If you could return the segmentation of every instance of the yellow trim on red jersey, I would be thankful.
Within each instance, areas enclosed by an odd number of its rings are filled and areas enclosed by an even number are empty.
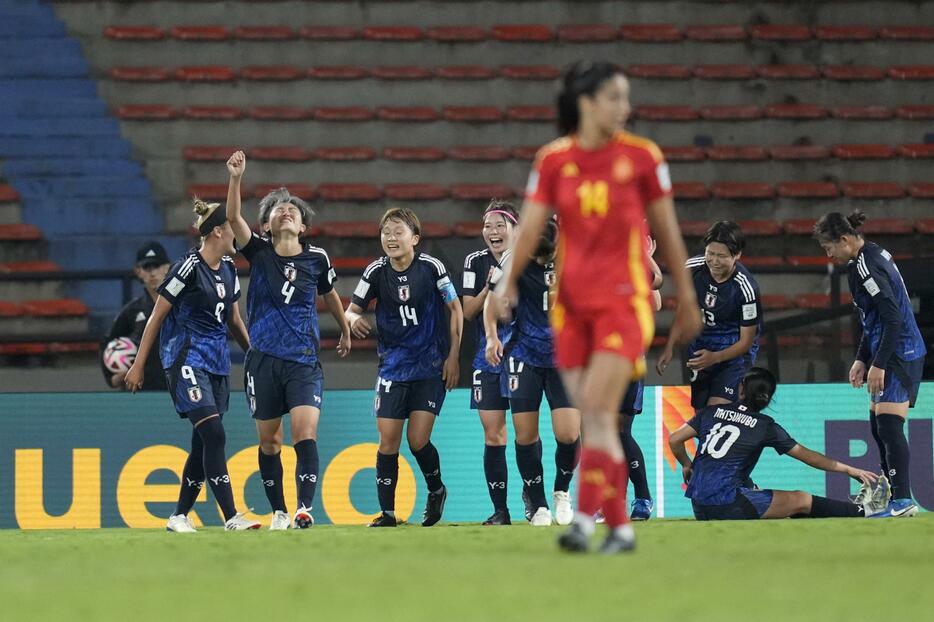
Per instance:
[[[638,228],[634,227],[630,230],[628,253],[631,279],[635,290],[631,300],[643,340],[643,349],[647,348],[650,344],[654,334],[654,316],[649,302],[650,288],[644,264],[644,257],[643,238]]]
[[[563,136],[548,143],[541,147],[536,154],[535,164],[540,163],[546,157],[553,154],[570,150],[573,146],[573,139],[569,136]]]
[[[618,132],[616,135],[616,142],[643,149],[650,153],[655,163],[658,164],[664,160],[663,154],[660,148],[651,140],[643,137],[625,132]]]

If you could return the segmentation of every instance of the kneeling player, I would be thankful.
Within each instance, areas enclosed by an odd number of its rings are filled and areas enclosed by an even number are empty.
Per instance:
[[[356,338],[366,338],[371,328],[362,316],[371,301],[376,300],[376,326],[378,334],[379,374],[376,385],[375,410],[380,440],[376,461],[377,489],[381,513],[370,525],[374,527],[396,526],[395,503],[399,453],[404,425],[408,418],[407,441],[426,481],[428,497],[422,520],[422,526],[432,526],[441,519],[447,492],[442,480],[438,452],[430,440],[432,430],[445,398],[445,391],[456,387],[459,373],[458,357],[463,325],[463,312],[454,287],[442,262],[416,250],[420,235],[420,223],[414,212],[405,208],[391,208],[379,221],[381,244],[386,255],[367,266],[345,314]],[[446,330],[445,305],[451,313]]]
[[[798,444],[770,417],[761,413],[769,404],[776,388],[775,376],[763,368],[752,368],[741,381],[739,401],[728,405],[715,405],[703,409],[670,436],[669,445],[682,466],[687,489],[685,496],[691,499],[695,516],[699,520],[724,520],[801,517],[850,517],[867,516],[884,508],[888,500],[874,500],[870,487],[878,478],[876,474],[844,464]],[[863,487],[855,502],[834,500],[800,491],[768,490],[752,489],[744,486],[764,447],[771,447],[781,454],[787,454],[816,469],[844,473],[862,482]],[[692,437],[700,438],[701,444],[693,461],[689,458],[684,445]]]

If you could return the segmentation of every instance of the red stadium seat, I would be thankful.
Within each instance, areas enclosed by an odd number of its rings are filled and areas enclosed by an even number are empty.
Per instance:
[[[783,228],[786,233],[792,235],[811,235],[813,232],[813,228],[816,222],[816,220],[812,218],[802,218],[798,219],[788,219],[783,222]]]
[[[479,122],[496,122],[503,119],[503,114],[501,110],[494,106],[448,106],[443,108],[443,118],[449,121],[478,123]]]
[[[350,271],[363,270],[373,261],[373,257],[332,257],[332,266],[338,271]]]
[[[934,158],[934,143],[923,143],[919,144],[909,144],[900,146],[898,150],[899,154],[903,157],[913,159],[917,159]]]
[[[868,26],[819,26],[815,28],[815,35],[817,39],[825,41],[865,41],[875,39],[877,35],[875,28]]]
[[[717,42],[742,41],[748,39],[748,34],[745,28],[739,25],[700,25],[688,27],[685,31],[686,38],[696,41]]]
[[[375,238],[379,237],[379,233],[378,228],[374,222],[366,221],[341,221],[322,223],[321,228],[324,236],[336,238]]]
[[[495,40],[506,42],[546,42],[551,41],[554,37],[553,31],[546,25],[537,24],[535,25],[501,25],[492,27],[492,35]]]
[[[359,183],[342,184],[338,183],[320,184],[318,190],[322,199],[329,201],[349,201],[353,202],[370,201],[375,201],[382,198],[382,191],[376,186],[371,184]],[[377,228],[371,224],[374,230]]]
[[[774,119],[808,120],[826,118],[828,111],[824,107],[812,104],[770,104],[763,109],[766,117]]]
[[[746,80],[756,77],[756,70],[752,67],[748,65],[738,64],[708,64],[706,65],[697,65],[694,69],[693,73],[695,77],[702,79],[721,80]]]
[[[271,121],[292,121],[305,120],[312,117],[312,111],[306,108],[287,106],[256,106],[248,109],[247,113],[249,117],[256,120]]]
[[[242,26],[236,28],[233,33],[234,37],[240,40],[247,41],[283,41],[295,39],[296,34],[295,30],[287,26]]]
[[[554,107],[550,106],[509,106],[506,111],[507,118],[514,121],[533,122],[550,122],[556,120],[556,113]]]
[[[287,81],[296,80],[304,77],[305,72],[299,68],[289,65],[274,65],[272,66],[251,66],[243,67],[240,72],[240,77],[245,80],[268,81]]]
[[[898,118],[913,120],[927,120],[934,119],[934,105],[907,105],[896,108],[895,113]]]
[[[362,38],[377,41],[386,41],[405,42],[418,41],[424,39],[424,34],[421,28],[410,26],[371,26],[363,28],[361,32]]]
[[[774,311],[787,310],[793,308],[793,302],[790,296],[780,294],[762,295],[760,299],[763,308],[767,311]],[[745,257],[743,257],[743,262],[745,263]]]
[[[308,161],[312,158],[312,154],[306,149],[302,147],[292,146],[287,147],[260,147],[254,148],[249,151],[249,158],[257,160],[293,162],[303,162]]]
[[[379,119],[387,121],[429,122],[438,120],[440,116],[436,110],[432,108],[423,106],[415,106],[411,107],[381,107],[377,109],[377,115]]]
[[[709,159],[719,161],[758,161],[765,160],[769,158],[766,148],[758,146],[715,146],[707,148],[706,152]]]
[[[304,39],[319,41],[344,41],[356,39],[358,36],[358,32],[356,28],[345,26],[306,26],[299,29],[299,36]]]
[[[669,64],[637,64],[629,66],[626,70],[627,75],[631,78],[660,79],[688,79],[692,77],[692,72],[691,68],[685,65]]]
[[[316,303],[316,308],[319,313],[323,313],[328,311],[328,307],[325,298],[318,296]],[[347,308],[351,301],[351,297],[342,296],[340,300],[341,307],[345,309]]]
[[[175,80],[190,82],[230,82],[236,80],[236,73],[234,69],[228,66],[214,65],[216,66],[190,66],[177,68],[174,73]]]
[[[156,41],[164,39],[165,33],[161,28],[153,26],[109,26],[104,29],[103,33],[106,38],[119,41]]]
[[[783,25],[757,24],[749,27],[750,36],[754,39],[770,41],[780,41],[784,42],[801,41],[805,41],[812,38],[812,33],[810,27],[803,25]]]
[[[700,182],[679,182],[672,185],[674,197],[679,200],[701,200],[709,198],[709,194],[708,190],[704,184]]]
[[[665,159],[671,162],[696,162],[706,160],[706,154],[704,148],[693,146],[661,146]]]
[[[21,317],[25,315],[25,311],[21,305],[16,303],[8,302],[0,300],[0,318],[6,318]]]
[[[491,162],[504,161],[510,159],[510,154],[507,149],[497,146],[460,146],[451,148],[447,152],[448,157],[454,160],[466,161]]]
[[[683,34],[677,26],[670,24],[633,24],[620,26],[620,37],[625,40],[637,42],[674,42],[682,40]]]
[[[815,309],[830,308],[831,304],[831,298],[829,294],[803,294],[795,297],[794,301],[797,308],[808,309]],[[841,293],[841,304],[845,305],[852,304],[852,296],[848,293]],[[826,263],[826,257],[815,259],[823,259]],[[820,262],[818,265],[822,265]]]
[[[235,120],[242,117],[242,111],[238,108],[231,106],[188,106],[181,111],[184,118],[196,120]]]
[[[451,187],[451,196],[456,199],[465,200],[475,200],[484,201],[494,198],[500,198],[505,199],[512,198],[515,194],[512,188],[504,184],[456,184]]]
[[[778,185],[777,190],[779,196],[787,198],[835,198],[839,196],[839,190],[836,184],[829,182],[783,182]]]
[[[822,73],[825,78],[840,81],[877,81],[885,78],[885,71],[881,68],[870,66],[836,65],[828,65],[822,68]]]
[[[258,200],[281,187],[287,188],[290,194],[308,201],[314,200],[317,196],[317,192],[313,186],[299,182],[292,183],[267,183],[255,185],[252,189],[253,196],[255,196]],[[313,228],[312,235],[317,235]]]
[[[487,33],[482,28],[470,26],[442,26],[430,28],[427,32],[427,36],[434,41],[449,43],[479,42],[487,39]]]
[[[162,67],[147,66],[145,67],[113,67],[108,70],[108,74],[112,80],[138,82],[163,82],[170,79],[171,73],[169,69]]]
[[[902,235],[914,233],[914,222],[908,219],[890,218],[870,218],[861,228],[862,232],[872,235]]]
[[[478,237],[482,234],[483,226],[483,222],[477,221],[469,221],[467,222],[461,222],[456,224],[453,229],[453,234],[458,237],[470,237],[468,238]]]
[[[51,344],[47,343],[30,343],[12,343],[0,344],[0,354],[5,355],[43,355],[49,353]]]
[[[441,161],[446,157],[443,149],[432,147],[390,147],[383,150],[383,157],[388,160],[406,161],[427,162]]]
[[[0,183],[0,203],[19,202],[20,196],[16,190],[11,186],[6,184]]]
[[[904,189],[899,185],[895,183],[875,182],[853,182],[842,184],[843,195],[850,198],[865,199],[900,198],[905,195]]]
[[[385,196],[391,200],[410,201],[432,201],[443,200],[449,196],[448,189],[444,186],[435,184],[423,183],[414,183],[410,184],[388,184],[384,186],[383,191]]]
[[[680,221],[679,225],[682,235],[686,237],[701,237],[705,235],[711,224],[706,221]]]
[[[830,158],[830,151],[826,146],[820,145],[788,145],[786,146],[777,146],[769,148],[770,155],[773,159],[782,160],[817,160]]]
[[[691,121],[698,119],[698,114],[694,109],[689,106],[637,106],[634,111],[634,116],[638,119],[650,121]]]
[[[786,79],[791,80],[802,80],[819,79],[821,75],[820,71],[815,65],[797,64],[773,64],[769,65],[761,65],[756,67],[756,72],[761,78],[780,80]]]
[[[366,78],[369,74],[368,70],[362,67],[342,65],[343,66],[319,66],[308,69],[307,74],[308,78],[323,80],[354,80]]]
[[[887,72],[889,77],[895,80],[930,80],[934,79],[934,65],[903,65],[890,67]]]
[[[357,161],[369,161],[376,158],[376,153],[372,148],[366,147],[341,147],[337,148],[320,148],[314,149],[311,153],[314,158],[324,161],[338,161],[342,162]]]
[[[909,185],[908,189],[910,196],[915,198],[930,199],[934,199],[934,183],[929,183],[917,182]]]
[[[312,116],[315,120],[322,121],[355,122],[369,121],[375,118],[375,112],[365,107],[357,106],[350,106],[348,107],[321,107],[315,108],[312,112]]]
[[[880,28],[879,33],[880,38],[894,40],[934,41],[934,26],[891,26]]]
[[[751,256],[744,254],[742,258],[742,263],[748,267],[779,266],[784,265],[784,258],[777,256]]]
[[[707,106],[700,109],[700,116],[705,119],[710,120],[754,120],[762,117],[762,112],[757,106],[751,105],[720,105],[718,106]]]
[[[211,146],[207,145],[203,146],[199,145],[186,147],[183,151],[184,160],[198,162],[226,162],[233,153],[239,149],[239,147],[233,146]]]
[[[185,41],[202,41],[206,42],[215,41],[224,41],[230,38],[230,32],[226,27],[220,26],[179,26],[170,28],[169,35],[175,39]]]
[[[0,241],[38,241],[44,239],[40,230],[36,225],[15,223],[17,224],[0,224]]]
[[[715,198],[727,199],[748,200],[767,199],[774,197],[774,189],[769,185],[765,183],[735,182],[719,182],[712,185],[712,193]]]
[[[215,199],[225,200],[227,196],[227,192],[228,188],[227,184],[191,184],[186,187],[186,195],[190,197],[198,197],[202,199],[212,200]],[[241,196],[244,198],[251,198],[253,195],[248,188],[243,187],[241,190]]]
[[[122,120],[168,120],[177,118],[178,114],[174,108],[168,105],[124,105],[117,108],[115,112],[116,116]]]
[[[880,144],[843,144],[832,147],[833,156],[839,159],[850,160],[881,159],[890,159],[895,157],[896,153],[895,149],[888,145]]]
[[[64,299],[42,300],[31,300],[22,302],[21,305],[26,315],[34,317],[75,317],[86,316],[90,310],[82,301],[77,299],[66,298]]]
[[[928,235],[934,234],[934,219],[921,219],[923,220],[918,220],[915,224],[916,231],[921,234]]]
[[[830,109],[831,117],[848,120],[882,120],[892,118],[893,114],[892,110],[883,106],[835,106]]]
[[[509,79],[526,80],[555,80],[561,75],[561,71],[555,67],[547,65],[508,65],[500,68],[499,73],[501,77]]]
[[[513,159],[530,161],[534,160],[540,148],[539,146],[515,146],[510,151]]]
[[[461,80],[485,80],[495,78],[497,73],[490,68],[479,65],[462,65],[458,66],[449,66],[439,67],[434,70],[435,76],[442,79]]]
[[[380,66],[372,69],[371,72],[372,77],[384,80],[424,80],[432,77],[432,71],[428,68],[417,66]]]
[[[740,220],[737,224],[741,227],[742,231],[748,236],[759,237],[780,235],[783,230],[781,223],[771,220]]]
[[[592,25],[569,25],[559,26],[557,30],[557,36],[560,41],[575,43],[608,42],[617,40],[617,31],[613,28],[604,24],[594,24]]]

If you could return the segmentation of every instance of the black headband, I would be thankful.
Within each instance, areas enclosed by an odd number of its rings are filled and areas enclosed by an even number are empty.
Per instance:
[[[226,209],[222,209],[219,205],[199,226],[198,229],[201,236],[206,236],[212,231],[214,227],[222,226],[227,220],[226,213]]]

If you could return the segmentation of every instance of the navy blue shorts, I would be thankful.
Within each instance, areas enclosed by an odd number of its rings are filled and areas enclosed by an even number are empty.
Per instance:
[[[773,490],[756,490],[748,488],[739,488],[736,492],[736,497],[733,503],[722,505],[704,505],[692,502],[694,512],[696,520],[750,520],[760,519],[768,509],[771,504],[773,496]]]
[[[245,378],[244,382],[248,404],[253,418],[260,420],[269,420],[279,418],[295,407],[306,406],[321,408],[323,389],[323,371],[319,362],[311,365],[280,359],[252,349],[247,352],[244,366]]]
[[[446,394],[445,385],[441,377],[427,379],[408,381],[391,381],[378,378],[374,403],[374,412],[376,417],[403,420],[408,418],[412,411],[425,411],[438,416],[442,407]]]
[[[626,415],[637,415],[641,413],[643,409],[644,386],[644,382],[641,378],[640,380],[630,382],[619,412]]]
[[[751,366],[751,360],[746,355],[713,366],[695,373],[691,381],[691,405],[696,410],[706,407],[710,398],[722,398],[731,403],[738,400],[739,386],[745,373]]]
[[[189,419],[193,425],[212,414],[223,414],[228,409],[229,395],[229,387],[228,376],[215,374],[185,365],[181,365],[165,370],[168,388],[176,410],[180,417]]]
[[[884,389],[879,396],[872,396],[872,403],[899,403],[908,402],[910,407],[914,407],[921,384],[924,364],[924,356],[912,361],[904,361],[897,357],[892,357],[891,361],[885,369]]]
[[[500,385],[501,395],[508,398],[512,413],[535,412],[539,410],[544,393],[551,410],[572,407],[557,369],[552,368],[532,366],[509,357],[504,362],[502,373],[500,375]]]
[[[509,400],[502,396],[500,384],[500,374],[481,370],[473,370],[470,408],[475,410],[494,411],[505,411],[509,409]]]

